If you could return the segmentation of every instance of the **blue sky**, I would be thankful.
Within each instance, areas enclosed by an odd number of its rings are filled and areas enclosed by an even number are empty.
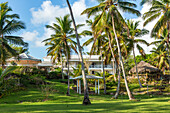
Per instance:
[[[45,25],[55,22],[55,17],[63,17],[64,15],[69,13],[68,10],[67,5],[65,0],[7,0],[1,0],[1,4],[3,2],[8,2],[10,7],[14,10],[13,11],[12,13],[16,13],[20,15],[21,21],[23,21],[26,25],[26,29],[20,31],[15,34],[23,37],[25,41],[29,43],[29,49],[30,55],[31,55],[37,58],[41,58],[42,60],[42,57],[46,56],[46,48],[43,43],[41,43],[42,40],[48,38],[53,32],[45,28]],[[97,4],[96,0],[70,0],[73,10],[73,11],[77,24],[81,23],[85,23],[86,17],[86,15],[80,16],[80,13],[85,9],[89,7],[93,6]],[[133,18],[133,19],[142,21],[140,17],[136,17],[135,15],[124,13],[121,14],[126,18]],[[135,4],[138,4],[138,5],[137,9],[144,12],[146,8],[147,9],[148,9],[148,5],[144,6],[143,7],[139,5],[141,0],[136,0]],[[85,37],[81,39],[81,43],[83,43],[87,38]],[[86,48],[86,51],[88,51],[90,47],[90,46]],[[88,29],[87,25],[86,27],[85,25],[84,29]],[[142,23],[141,21],[141,26],[139,27],[142,27]]]

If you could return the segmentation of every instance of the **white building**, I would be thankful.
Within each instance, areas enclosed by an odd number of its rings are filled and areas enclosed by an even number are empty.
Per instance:
[[[101,56],[99,55],[83,55],[84,63],[85,63],[85,67],[89,68],[88,69],[88,72],[90,72],[90,74],[95,74],[95,72],[102,72],[102,62],[99,57]],[[69,68],[72,73],[73,69],[73,68],[77,68],[78,64],[80,64],[80,60],[78,55],[71,55],[69,61]],[[111,74],[113,74],[113,69],[111,63],[110,65],[106,65],[104,66],[105,70],[106,71]],[[65,57],[62,59],[64,59],[63,62],[64,60],[63,65],[63,69],[66,73],[67,69],[67,62]],[[49,56],[43,58],[45,62],[52,63],[51,57]],[[58,63],[56,62],[59,67],[61,67],[60,63]]]

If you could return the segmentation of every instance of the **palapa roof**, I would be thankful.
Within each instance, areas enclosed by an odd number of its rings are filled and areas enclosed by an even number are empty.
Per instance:
[[[96,76],[92,75],[86,75],[86,78],[89,79],[103,79],[103,77]],[[82,75],[74,78],[70,77],[70,79],[76,79],[74,80],[81,79],[84,77]]]
[[[159,72],[159,69],[152,65],[146,62],[142,61],[141,62],[137,64],[138,73],[144,73],[149,72],[150,73],[155,72]],[[136,73],[136,66],[135,66],[132,68],[131,69],[129,72],[130,73]]]

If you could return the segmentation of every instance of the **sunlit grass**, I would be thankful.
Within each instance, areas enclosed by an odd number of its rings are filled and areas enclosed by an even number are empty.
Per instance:
[[[115,112],[128,112],[126,113],[133,112],[162,112],[169,113],[170,111],[170,102],[167,102],[170,100],[170,96],[165,96],[145,95],[135,95],[136,98],[141,100],[136,102],[130,101],[129,102],[127,95],[121,95],[120,94],[119,99],[115,100],[116,99],[111,99],[113,95],[90,95],[90,99],[92,103],[91,105],[86,106],[82,105],[83,95],[84,94],[78,95],[75,91],[71,90],[71,96],[67,96],[65,95],[67,87],[67,85],[54,80],[55,81],[51,81],[54,83],[55,91],[51,94],[49,95],[48,100],[44,101],[44,96],[42,93],[40,88],[34,88],[34,87],[27,89],[26,90],[13,93],[0,99],[0,113],[6,113],[4,112],[13,113],[17,112],[20,113],[29,112],[33,113],[50,112],[48,113],[57,112],[70,112],[74,113],[87,112],[91,113],[92,112],[99,112],[103,113],[108,112],[112,113]],[[138,86],[133,86],[136,87]]]

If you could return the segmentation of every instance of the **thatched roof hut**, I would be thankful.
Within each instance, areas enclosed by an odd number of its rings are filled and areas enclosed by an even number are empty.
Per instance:
[[[145,72],[149,73],[153,73],[161,71],[160,70],[152,65],[146,62],[142,61],[141,62],[137,64],[138,72],[139,73],[147,73]],[[136,66],[135,66],[132,68],[131,69],[129,72],[130,73],[136,73]]]

